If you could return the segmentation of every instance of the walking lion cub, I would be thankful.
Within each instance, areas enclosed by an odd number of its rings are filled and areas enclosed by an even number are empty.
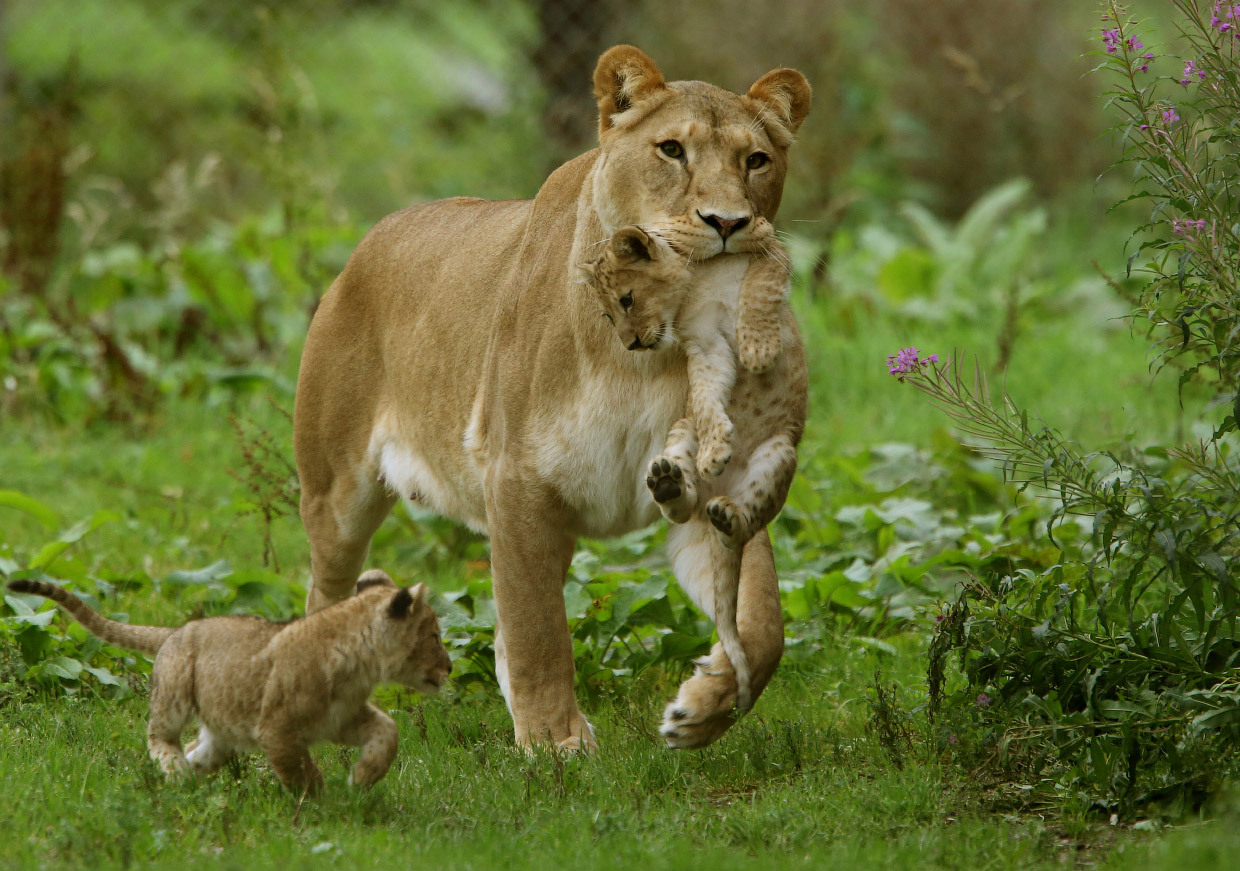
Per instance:
[[[440,636],[437,618],[427,603],[425,585],[398,588],[385,573],[373,569],[359,578],[356,596],[304,618],[281,624],[249,616],[221,616],[192,621],[180,627],[134,626],[104,618],[71,593],[44,581],[20,580],[9,583],[9,590],[52,598],[94,635],[109,643],[155,656],[150,685],[148,736],[149,753],[168,777],[215,771],[240,751],[262,749],[286,788],[317,792],[324,778],[308,752],[310,746],[323,740],[363,748],[349,776],[350,785],[371,786],[385,775],[397,752],[398,735],[394,721],[367,700],[377,683],[395,681],[423,693],[437,693],[452,667]],[[201,722],[200,732],[186,754],[180,745],[182,729],[194,718]]]

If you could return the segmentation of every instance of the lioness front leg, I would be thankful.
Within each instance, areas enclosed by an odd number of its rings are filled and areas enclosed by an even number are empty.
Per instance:
[[[647,486],[665,518],[672,523],[685,523],[697,506],[697,489],[694,459],[698,445],[693,419],[683,418],[672,427],[663,453],[652,461],[646,479]]]
[[[784,639],[781,604],[770,541],[765,530],[761,530],[746,543],[741,553],[737,616],[737,628],[750,666],[752,696],[756,700],[774,673],[782,656]],[[716,644],[707,658],[700,659],[693,675],[681,686],[676,698],[667,706],[660,733],[671,748],[699,748],[714,742],[735,722],[736,680],[728,657],[720,644]],[[711,528],[689,524],[670,528],[667,542],[677,579],[699,607],[712,614],[713,579],[710,573],[728,564],[727,550]]]
[[[544,494],[520,481],[495,482],[487,479],[487,523],[491,541],[493,587],[497,612],[497,630],[502,636],[506,700],[513,719],[516,744],[527,749],[541,743],[569,751],[596,749],[592,727],[580,712],[574,693],[575,666],[562,589],[576,541],[564,532],[553,494]]]

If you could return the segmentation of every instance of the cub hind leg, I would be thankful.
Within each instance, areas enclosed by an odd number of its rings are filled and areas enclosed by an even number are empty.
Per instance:
[[[193,662],[174,637],[166,642],[156,659],[151,677],[147,734],[149,754],[169,780],[191,775],[192,769],[182,750],[181,735],[185,727],[196,713],[192,695],[192,680]]]
[[[236,754],[235,750],[221,741],[207,726],[202,725],[198,735],[187,747],[184,755],[195,773],[206,775],[213,773],[234,758]]]
[[[765,440],[752,453],[746,473],[740,483],[731,488],[732,494],[713,497],[705,506],[706,515],[725,544],[732,549],[738,549],[774,519],[783,504],[797,467],[796,449],[790,436],[781,434]]]

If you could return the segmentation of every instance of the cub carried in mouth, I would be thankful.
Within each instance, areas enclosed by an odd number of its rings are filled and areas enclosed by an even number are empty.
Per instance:
[[[108,643],[154,655],[149,702],[148,745],[150,754],[168,777],[215,771],[239,752],[261,748],[287,789],[316,791],[322,787],[323,777],[310,755],[308,747],[323,740],[363,748],[349,776],[351,785],[371,786],[385,775],[397,752],[398,735],[394,720],[368,701],[375,685],[392,680],[424,693],[438,692],[452,668],[423,584],[401,589],[382,571],[370,570],[358,580],[357,595],[307,617],[283,624],[246,616],[221,616],[192,621],[180,627],[135,626],[105,619],[73,594],[47,582],[25,580],[9,582],[9,590],[52,598],[95,635]],[[202,723],[197,739],[183,753],[180,734],[192,718]]]
[[[719,637],[737,678],[736,708],[744,713],[751,705],[750,671],[736,625],[740,556],[745,543],[772,520],[782,506],[796,469],[796,448],[804,428],[808,398],[807,370],[800,354],[782,354],[787,330],[794,330],[786,300],[789,281],[787,255],[768,221],[759,217],[729,249],[749,257],[737,299],[729,301],[710,296],[694,286],[691,257],[702,231],[688,221],[624,227],[613,234],[600,258],[582,266],[583,277],[626,348],[643,351],[680,343],[687,358],[689,397],[687,416],[672,426],[663,453],[652,462],[645,482],[663,514],[673,524],[710,524],[725,552],[714,577],[713,610]]]

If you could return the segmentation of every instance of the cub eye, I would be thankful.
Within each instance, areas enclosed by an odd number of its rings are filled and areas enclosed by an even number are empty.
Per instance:
[[[628,291],[625,295],[621,297],[619,301],[623,309],[626,311],[630,310],[633,304],[633,296],[632,291]]]
[[[679,160],[684,157],[684,150],[682,145],[678,142],[674,140],[667,140],[658,144],[659,149],[668,157],[674,159]]]
[[[759,151],[749,155],[746,161],[747,168],[751,170],[759,169],[769,163],[770,159],[768,155]]]

